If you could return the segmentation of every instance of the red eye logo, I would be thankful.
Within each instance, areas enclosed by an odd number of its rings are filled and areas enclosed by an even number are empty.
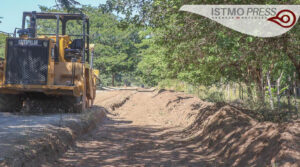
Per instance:
[[[274,22],[275,23],[284,28],[289,28],[293,26],[296,22],[296,15],[290,10],[284,9],[286,10],[280,10],[282,11],[278,12],[276,16],[274,17],[269,18],[268,21]]]

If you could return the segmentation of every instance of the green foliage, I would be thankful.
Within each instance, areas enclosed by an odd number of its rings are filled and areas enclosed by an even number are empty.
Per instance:
[[[272,97],[276,97],[277,95],[277,90],[279,89],[271,87],[271,89]],[[286,91],[288,90],[288,86],[285,87],[280,89],[279,91],[279,95],[282,96],[285,92]],[[266,85],[266,89],[265,93],[266,97],[268,97],[269,99],[270,95],[269,97],[269,92],[267,91],[269,87],[267,86]]]
[[[5,56],[5,46],[7,35],[5,34],[0,33],[0,58],[4,58]]]
[[[135,45],[140,42],[141,42],[138,35],[138,29],[132,25],[128,25],[127,27],[120,27],[120,23],[114,15],[110,14],[103,14],[104,17],[99,18],[98,24],[101,24],[101,27],[97,27],[95,34],[98,37],[93,40],[97,44],[95,49],[96,55],[95,64],[97,68],[99,68],[101,72],[106,74],[115,75],[123,73],[135,71],[137,63],[138,63],[139,59],[137,55],[139,51]]]
[[[96,66],[100,68],[102,72],[109,73],[117,73],[123,71],[133,71],[134,65],[137,60],[137,50],[134,45],[137,35],[133,27],[129,27],[125,30],[120,30],[117,26],[117,20],[111,21],[113,20],[108,17],[104,24],[105,28],[101,29],[101,27],[98,32],[99,36],[95,50],[98,55],[95,61]]]
[[[150,37],[152,36],[148,36],[148,34],[154,31],[153,29],[149,28],[146,30],[141,32],[140,34],[141,38],[143,38],[142,42],[138,45],[140,51],[139,54],[140,58],[141,56],[141,60],[139,63],[137,67],[137,73],[141,80],[141,82],[149,86],[154,86],[158,84],[163,78],[168,75],[166,69],[166,64],[164,60],[164,56],[166,52],[161,46],[156,43],[155,44],[156,36]]]
[[[258,38],[239,33],[222,26],[206,18],[185,12],[179,12],[179,8],[185,4],[199,4],[204,3],[198,0],[192,0],[184,1],[174,0],[170,1],[164,0],[154,0],[144,6],[147,10],[146,15],[143,11],[137,10],[137,13],[144,17],[145,24],[152,28],[145,37],[145,41],[151,41],[141,50],[142,60],[137,68],[141,72],[144,82],[155,84],[160,80],[164,78],[178,79],[194,85],[208,85],[217,84],[221,82],[243,82],[243,83],[259,85],[265,74],[268,70],[272,71],[273,83],[283,70],[284,75],[283,80],[284,85],[288,84],[287,79],[294,71],[299,72],[300,59],[294,54],[299,52],[299,23],[286,36],[267,39]],[[120,1],[108,0],[108,5],[115,6],[114,9],[130,10],[130,1],[124,0],[120,5]],[[255,1],[239,0],[230,3],[235,4],[247,4],[251,3],[260,4],[277,4],[277,1]],[[206,4],[223,4],[228,3],[227,1],[207,1]],[[286,1],[280,3],[287,3],[296,4],[300,1]],[[138,6],[143,5],[143,1],[136,4]]]
[[[265,92],[267,84],[266,79],[266,73],[270,72],[271,85],[275,85],[277,80],[282,72],[280,96],[276,98],[282,98],[287,95],[287,89],[291,84],[289,77],[295,80],[300,79],[300,57],[299,53],[300,35],[300,28],[299,23],[294,26],[292,30],[282,36],[270,38],[261,38],[245,35],[227,28],[211,20],[198,15],[179,11],[181,6],[187,4],[300,4],[300,0],[285,0],[280,2],[272,0],[238,0],[229,2],[224,0],[216,1],[209,0],[204,2],[199,0],[189,0],[185,1],[177,0],[153,0],[145,1],[125,0],[121,1],[115,0],[108,0],[104,6],[109,12],[114,11],[119,12],[124,15],[124,20],[130,23],[134,23],[139,26],[142,25],[146,28],[141,32],[142,42],[139,46],[141,60],[137,67],[137,72],[142,82],[150,86],[154,86],[160,83],[160,86],[177,81],[183,82],[197,88],[201,85],[205,86],[204,96],[200,98],[215,101],[222,101],[222,93],[219,91],[205,92],[209,88],[213,85],[222,85],[230,83],[237,83],[246,87],[245,91],[248,96],[247,101],[254,104],[255,108],[260,108],[259,104],[267,105],[269,99],[265,98],[269,96]],[[277,90],[272,86],[274,100],[277,95]],[[292,76],[295,71],[298,77],[294,78]],[[177,90],[177,86],[172,87]]]

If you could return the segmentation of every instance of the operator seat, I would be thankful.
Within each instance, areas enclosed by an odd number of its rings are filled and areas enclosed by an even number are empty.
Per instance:
[[[70,49],[65,49],[65,58],[68,59],[77,58],[81,57],[81,52],[83,48],[83,39],[74,39],[70,45],[69,44]]]

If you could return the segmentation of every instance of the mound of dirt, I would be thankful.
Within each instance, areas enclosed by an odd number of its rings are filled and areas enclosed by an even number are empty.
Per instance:
[[[95,100],[95,104],[99,104],[104,107],[108,110],[114,110],[119,107],[123,105],[128,99],[129,101],[130,96],[136,93],[136,91],[135,90],[129,91],[123,91],[123,92],[119,90],[115,90],[113,91],[102,91],[100,95]]]
[[[182,137],[181,141],[186,146],[193,144],[194,149],[198,151],[203,155],[210,157],[217,157],[219,166],[300,166],[300,119],[289,123],[284,123],[260,122],[253,118],[244,110],[225,104],[220,103],[216,104],[203,101],[193,96],[182,93],[166,91],[156,91],[152,97],[167,107],[168,117],[176,125],[185,127],[182,131]]]

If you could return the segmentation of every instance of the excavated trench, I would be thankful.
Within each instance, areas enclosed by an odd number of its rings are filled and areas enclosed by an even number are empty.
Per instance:
[[[96,102],[99,108],[106,108],[107,112],[107,118],[92,131],[86,135],[81,137],[61,156],[55,160],[46,162],[42,165],[49,166],[225,166],[300,166],[300,120],[296,120],[292,122],[278,124],[269,122],[260,122],[248,115],[247,111],[225,104],[216,104],[202,101],[194,96],[181,93],[166,91],[126,91],[106,91],[99,93]]]

